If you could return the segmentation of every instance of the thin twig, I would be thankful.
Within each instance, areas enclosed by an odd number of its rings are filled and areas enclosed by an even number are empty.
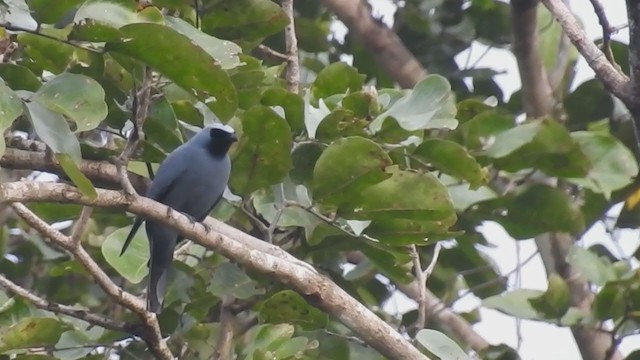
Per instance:
[[[74,243],[80,243],[81,240],[85,232],[87,224],[91,217],[94,208],[88,206],[84,206],[81,211],[80,215],[78,219],[75,223],[72,230],[71,238]]]
[[[247,204],[247,203],[243,201],[239,204],[235,204],[233,205],[246,215],[254,226],[258,227],[258,228],[262,234],[266,237],[268,236],[268,227],[263,223],[264,222],[254,215],[252,211],[246,208]]]
[[[127,166],[129,159],[133,154],[136,149],[139,142],[144,136],[143,131],[143,126],[148,114],[151,101],[152,71],[149,66],[145,66],[144,70],[143,81],[140,87],[133,96],[133,129],[130,134],[125,146],[117,160],[118,170],[122,187],[125,192],[130,195],[135,194],[135,191],[129,180],[127,170]]]
[[[429,278],[433,271],[438,260],[441,250],[442,246],[440,242],[437,242],[435,245],[434,250],[431,261],[427,267],[424,271],[425,281]]]
[[[289,23],[285,29],[285,40],[287,55],[286,79],[289,91],[296,94],[299,92],[300,73],[298,51],[297,40],[294,23],[293,0],[283,0],[281,4],[282,8],[288,17],[289,19]]]
[[[275,200],[275,204],[277,211],[272,222],[268,227],[267,236],[266,240],[270,243],[274,243],[273,238],[275,230],[282,215],[285,209],[284,184],[280,182],[280,184],[274,186],[275,192],[274,197],[278,197]]]
[[[38,296],[26,289],[14,283],[0,273],[0,285],[8,292],[27,300],[40,309],[46,310],[58,314],[62,314],[85,321],[91,324],[115,331],[125,332],[129,332],[130,325],[126,323],[110,319],[98,314],[95,314],[83,309],[78,309],[73,307],[52,302]]]
[[[604,8],[599,0],[590,0],[593,7],[596,15],[602,28],[603,37],[602,50],[606,57],[612,64],[616,65],[610,44],[611,38],[611,27],[606,15]]]
[[[416,332],[424,328],[426,321],[427,304],[426,297],[426,280],[425,273],[421,267],[420,256],[415,245],[410,246],[410,254],[412,261],[415,275],[418,286],[419,296],[416,300],[418,304],[418,316],[416,321],[413,326],[413,327]]]
[[[39,36],[47,39],[56,41],[87,51],[99,54],[103,54],[104,50],[100,49],[96,49],[83,46],[77,43],[64,39],[57,38],[48,34],[42,33],[37,30],[26,28],[6,22],[4,23],[0,23],[0,27],[10,31],[23,32]]]
[[[284,61],[288,61],[289,57],[285,54],[279,52],[273,49],[272,48],[262,44],[260,44],[255,50],[260,53],[264,56],[272,57],[273,58]]]

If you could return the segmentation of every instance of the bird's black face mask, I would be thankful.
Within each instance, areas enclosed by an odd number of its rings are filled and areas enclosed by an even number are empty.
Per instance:
[[[233,129],[227,125],[219,125],[210,129],[211,144],[210,149],[212,153],[217,156],[225,156],[232,144],[238,140]]]

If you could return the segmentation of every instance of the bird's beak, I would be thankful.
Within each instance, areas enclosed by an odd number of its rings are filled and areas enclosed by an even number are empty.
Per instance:
[[[234,134],[232,134],[231,137],[232,142],[237,142],[238,140],[237,136]]]

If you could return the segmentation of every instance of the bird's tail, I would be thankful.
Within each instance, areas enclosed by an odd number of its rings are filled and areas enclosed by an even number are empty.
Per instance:
[[[142,224],[144,220],[137,216],[128,235],[125,241],[121,250],[120,256],[122,256],[127,249],[131,242],[133,238]]]
[[[167,267],[154,266],[154,261],[152,257],[150,260],[150,273],[149,284],[147,292],[147,310],[159,314],[161,313],[163,303],[166,290],[167,275],[169,268]]]
[[[153,239],[150,243],[149,278],[149,283],[147,297],[147,309],[157,314],[161,312],[166,292],[168,273],[171,267],[173,259],[173,254],[177,239],[177,234],[169,229],[161,229],[158,235],[154,230]]]

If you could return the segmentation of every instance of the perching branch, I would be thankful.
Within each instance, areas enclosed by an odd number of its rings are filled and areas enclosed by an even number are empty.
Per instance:
[[[373,18],[366,1],[358,0],[322,0],[323,4],[337,16],[349,29],[356,37],[360,39],[372,56],[385,70],[388,74],[404,88],[411,88],[417,83],[428,75],[427,71],[405,46],[395,32],[381,22]]]
[[[80,262],[100,287],[118,303],[136,313],[143,323],[143,330],[132,333],[143,338],[156,358],[170,360],[174,358],[162,337],[158,321],[155,315],[146,311],[146,304],[139,298],[125,291],[114,283],[78,242],[74,242],[71,238],[54,229],[17,200],[10,200],[5,197],[0,197],[3,202],[13,202],[12,206],[15,212],[29,225],[58,246],[71,253],[76,260]],[[29,191],[29,184],[35,183],[22,182],[6,183],[27,185],[20,190],[25,196]]]
[[[150,199],[137,196],[128,196],[116,191],[97,189],[98,197],[92,201],[73,187],[63,184],[32,182],[13,182],[0,184],[0,202],[14,202],[43,201],[122,209],[152,220],[160,221],[173,228],[183,236],[224,256],[251,270],[270,275],[300,293],[308,302],[333,316],[354,332],[360,338],[385,356],[395,359],[428,359],[398,332],[326,277],[316,272],[307,264],[297,259],[278,248],[257,239],[214,219],[209,218],[205,225],[191,222],[186,216]],[[138,305],[144,308],[141,300],[132,298]],[[249,244],[256,244],[266,251],[259,250]]]

